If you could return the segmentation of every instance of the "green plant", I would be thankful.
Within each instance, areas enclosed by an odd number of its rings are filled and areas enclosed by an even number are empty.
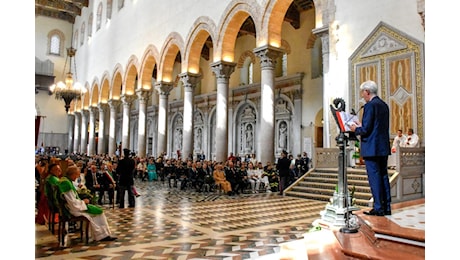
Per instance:
[[[360,157],[360,144],[359,140],[356,140],[354,143],[354,147],[355,147],[353,155],[354,160],[355,159],[359,159]]]

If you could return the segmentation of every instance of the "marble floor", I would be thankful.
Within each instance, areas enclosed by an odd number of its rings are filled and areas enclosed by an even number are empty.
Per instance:
[[[326,202],[287,197],[272,193],[245,194],[232,196],[225,195],[218,192],[200,193],[190,190],[181,191],[177,188],[170,188],[160,182],[141,182],[137,180],[135,184],[141,196],[136,199],[136,208],[113,208],[108,204],[103,205],[112,232],[118,239],[111,242],[99,242],[90,240],[88,244],[81,242],[79,234],[69,234],[66,247],[60,247],[56,235],[51,234],[45,226],[36,225],[35,248],[35,259],[209,259],[223,259],[227,260],[246,259],[279,259],[281,244],[302,239],[304,234],[312,227],[312,223],[320,217],[320,211],[325,208]],[[393,210],[393,216],[386,216],[400,225],[418,229],[424,229],[424,205],[415,205],[410,207]]]

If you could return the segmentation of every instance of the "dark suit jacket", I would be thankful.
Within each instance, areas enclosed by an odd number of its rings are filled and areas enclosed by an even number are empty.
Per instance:
[[[132,158],[126,157],[119,161],[116,171],[119,177],[119,185],[122,186],[130,186],[134,185],[134,176],[135,162]]]
[[[362,126],[355,129],[355,134],[361,136],[360,140],[361,142],[361,148],[360,153],[363,158],[367,157],[382,156],[387,156],[391,154],[390,144],[389,123],[389,108],[387,104],[377,96],[364,105],[364,109],[362,121]]]

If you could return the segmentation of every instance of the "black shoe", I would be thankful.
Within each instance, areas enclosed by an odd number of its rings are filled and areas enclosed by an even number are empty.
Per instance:
[[[384,215],[392,215],[391,210],[386,210],[384,213]]]
[[[115,237],[108,236],[104,238],[99,241],[113,241],[117,239],[116,237]]]
[[[369,211],[364,211],[364,214],[368,215],[377,216],[384,216],[384,212],[380,212],[373,209]]]

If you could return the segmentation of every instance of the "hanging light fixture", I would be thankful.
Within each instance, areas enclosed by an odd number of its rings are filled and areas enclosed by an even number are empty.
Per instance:
[[[66,113],[68,113],[70,107],[70,103],[74,100],[79,100],[84,93],[86,93],[86,89],[81,84],[77,82],[76,71],[76,64],[74,59],[75,75],[75,80],[72,72],[72,61],[76,53],[76,49],[72,47],[73,43],[73,26],[72,31],[71,47],[67,49],[67,55],[63,71],[63,74],[66,70],[67,62],[69,59],[69,70],[66,75],[65,82],[59,81],[58,83],[54,84],[49,88],[50,92],[55,94],[55,98],[59,100],[64,100],[65,104]]]

